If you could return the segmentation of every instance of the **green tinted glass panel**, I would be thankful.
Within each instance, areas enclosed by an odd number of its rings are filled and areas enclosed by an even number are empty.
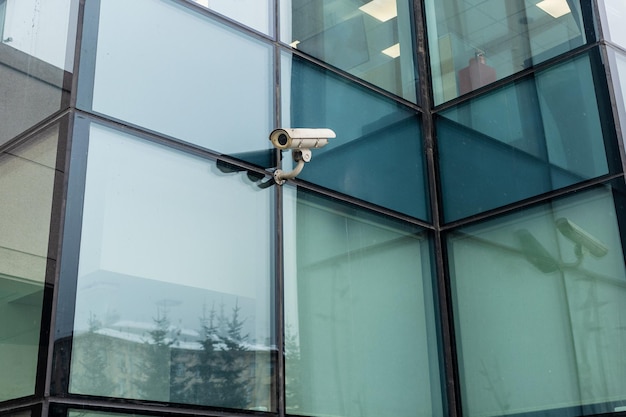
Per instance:
[[[43,132],[34,139],[15,148],[4,150],[0,155],[0,248],[0,370],[0,401],[21,397],[34,394],[40,337],[40,326],[48,251],[48,247],[58,135],[58,127],[54,126]]]
[[[90,131],[71,364],[70,393],[270,411],[274,409],[273,399],[272,366],[275,348],[270,327],[273,315],[270,303],[271,244],[270,213],[270,190],[261,190],[243,173],[222,173],[212,162],[93,124]]]
[[[433,88],[435,105],[449,100],[579,46],[586,42],[579,0],[516,0],[512,1],[492,0],[442,0],[426,2],[431,67],[433,76]]]
[[[369,2],[364,0],[281,0],[281,40],[295,48],[412,102],[416,101],[416,76],[411,18],[413,13],[411,0],[374,0]]]
[[[91,43],[83,43],[82,66],[78,107],[88,109],[222,153],[227,153],[269,167],[272,153],[267,136],[272,129],[273,102],[271,46],[260,42],[176,2],[163,0],[109,0],[101,2],[98,10],[95,2],[85,7],[89,19],[99,19],[99,25],[86,26]]]
[[[302,179],[399,212],[424,219],[428,218],[428,199],[426,187],[419,120],[415,112],[388,99],[312,65],[294,56],[287,55],[283,57],[282,75],[283,123],[285,127],[307,127],[332,128],[338,136],[325,147],[314,151],[312,159],[297,178]],[[286,154],[282,163],[290,163],[291,157]]]
[[[74,41],[76,30],[76,15],[78,7],[78,0],[58,0],[42,2],[38,0],[0,0],[0,89],[3,103],[0,107],[0,144],[4,143],[63,108],[69,107],[69,90],[71,83],[71,73],[73,66]]]
[[[550,415],[582,416],[623,410],[626,399],[626,361],[623,354],[626,344],[626,281],[622,240],[624,197],[614,197],[611,188],[600,188],[548,204],[453,232],[448,239],[463,404],[465,416],[492,416],[554,410]]]
[[[611,113],[599,111],[604,96],[594,90],[594,79],[590,56],[585,56],[536,74],[534,78],[528,78],[445,111],[437,121],[437,128],[445,220],[450,221],[498,207],[608,173],[609,167],[604,141],[614,140]]]
[[[611,47],[607,47],[607,49],[611,70],[611,81],[613,85],[613,90],[615,97],[615,103],[621,124],[621,126],[626,126],[626,100],[625,102],[626,94],[626,55],[620,51]],[[624,133],[622,128],[622,140],[624,140]]]
[[[285,245],[285,319],[286,402],[288,414],[356,417],[373,415],[414,416],[442,416],[442,407],[433,302],[432,275],[427,235],[418,227],[400,223],[311,194],[286,188],[284,211]]]

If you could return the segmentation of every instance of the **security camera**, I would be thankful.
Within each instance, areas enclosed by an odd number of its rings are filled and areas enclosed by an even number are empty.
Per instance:
[[[337,137],[331,129],[312,129],[306,128],[288,129],[284,129],[275,129],[270,135],[270,140],[275,147],[281,150],[294,149],[305,149],[320,148],[328,144],[328,139]]]
[[[556,226],[560,233],[568,239],[576,244],[586,248],[590,253],[596,257],[604,257],[608,252],[608,248],[604,244],[567,218],[561,218],[556,221]]]
[[[292,156],[297,165],[293,171],[286,173],[279,169],[274,172],[274,179],[278,185],[282,185],[286,180],[295,178],[301,171],[305,163],[311,161],[311,149],[321,148],[327,145],[330,138],[335,138],[336,134],[333,130],[325,128],[279,128],[270,133],[269,139],[276,148],[280,150],[293,150]]]

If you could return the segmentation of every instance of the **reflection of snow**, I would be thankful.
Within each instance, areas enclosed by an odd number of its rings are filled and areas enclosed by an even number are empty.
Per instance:
[[[150,338],[143,334],[134,333],[130,331],[123,331],[110,328],[103,328],[95,331],[94,333],[100,335],[109,337],[114,339],[127,341],[142,344],[146,343],[151,344],[153,343]],[[203,349],[202,344],[198,341],[181,341],[177,339],[165,338],[164,343],[170,345],[172,349],[177,349],[199,351]],[[275,350],[275,346],[260,345],[243,342],[239,344],[246,350],[256,352],[263,351],[270,351]],[[156,328],[148,323],[134,323],[137,329],[143,329],[152,330]],[[213,346],[218,350],[227,350],[225,343],[220,343]],[[193,330],[185,330],[195,334],[199,339],[199,334]]]
[[[150,331],[155,330],[155,319],[165,315],[169,323],[169,331],[176,332],[181,343],[198,340],[201,329],[201,317],[206,316],[213,310],[218,317],[222,308],[226,317],[230,317],[235,306],[239,307],[239,317],[244,322],[242,332],[248,335],[250,341],[264,343],[269,339],[269,323],[258,316],[257,308],[270,309],[258,300],[229,294],[127,275],[99,271],[79,278],[76,307],[74,330],[80,333],[88,330],[90,317],[95,317],[102,327],[120,332],[146,337]]]

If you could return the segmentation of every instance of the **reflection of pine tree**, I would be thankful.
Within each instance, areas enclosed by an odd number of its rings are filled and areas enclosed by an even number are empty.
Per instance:
[[[244,320],[240,318],[240,307],[236,304],[229,319],[226,314],[221,304],[219,315],[213,305],[208,313],[205,305],[200,321],[201,352],[184,351],[180,350],[173,357],[175,372],[172,396],[173,401],[233,408],[245,408],[248,404],[247,386],[249,382],[245,378],[244,372],[247,366],[246,345],[248,335],[243,333]]]
[[[300,408],[300,395],[301,391],[300,382],[301,378],[300,351],[297,333],[294,333],[290,324],[287,324],[285,328],[284,342],[286,374],[285,377],[285,387],[286,407],[289,412],[297,412]]]
[[[224,346],[220,356],[222,358],[217,374],[221,380],[221,384],[218,387],[218,400],[221,406],[236,408],[245,408],[248,401],[247,388],[247,381],[244,374],[247,363],[246,351],[248,350],[246,346],[249,334],[242,334],[243,327],[245,320],[240,320],[240,308],[237,302],[232,311],[232,315],[229,321],[225,316],[222,304],[219,320],[222,331],[220,336],[221,342]]]
[[[76,351],[80,352],[78,360],[82,368],[81,372],[73,374],[79,377],[73,384],[73,389],[77,392],[94,395],[105,396],[110,396],[114,395],[115,385],[113,381],[106,372],[108,365],[107,355],[111,347],[111,343],[108,337],[100,335],[96,332],[102,327],[101,323],[94,314],[90,313],[88,323],[89,327],[87,333],[81,336],[78,340]]]
[[[137,385],[139,390],[139,397],[144,399],[169,400],[170,382],[170,347],[177,342],[178,332],[171,333],[170,322],[166,310],[157,309],[157,316],[153,319],[154,325],[154,329],[148,332],[149,338],[144,344],[144,354],[139,364]]]

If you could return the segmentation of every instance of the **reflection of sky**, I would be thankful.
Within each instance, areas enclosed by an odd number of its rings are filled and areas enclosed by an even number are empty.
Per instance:
[[[172,320],[183,320],[184,326],[195,327],[204,301],[224,299],[227,309],[231,308],[235,300],[245,301],[249,326],[257,325],[254,334],[261,341],[269,334],[270,312],[269,294],[270,278],[270,191],[257,189],[242,173],[217,175],[212,163],[157,145],[139,140],[99,126],[91,129],[79,272],[79,291],[96,285],[107,288],[109,277],[132,276],[146,285],[124,281],[124,286],[107,296],[99,296],[86,305],[96,306],[119,293],[127,293],[131,304],[133,293],[139,297],[135,305],[146,311],[133,313],[139,317],[121,317],[121,319],[150,321],[156,314],[156,301],[170,299],[182,301],[189,297],[197,300],[185,306],[189,311]],[[100,276],[107,271],[107,279],[91,282],[93,276]],[[79,304],[86,302],[87,295],[79,292]],[[147,297],[145,307],[140,297]]]
[[[231,18],[246,25],[254,28],[264,33],[269,33],[270,14],[270,6],[268,0],[192,0],[199,4]]]
[[[8,0],[6,6],[6,17],[4,29],[2,36],[3,42],[10,46],[60,68],[71,71],[73,53],[66,54],[66,49],[73,52],[73,42],[68,43],[68,39],[73,39],[75,35],[75,23],[78,1],[74,0]]]
[[[234,31],[173,2],[150,0],[117,1],[101,2],[93,106],[96,111],[224,153],[236,153],[266,149],[270,147],[267,136],[271,130],[272,98],[271,47]]]

